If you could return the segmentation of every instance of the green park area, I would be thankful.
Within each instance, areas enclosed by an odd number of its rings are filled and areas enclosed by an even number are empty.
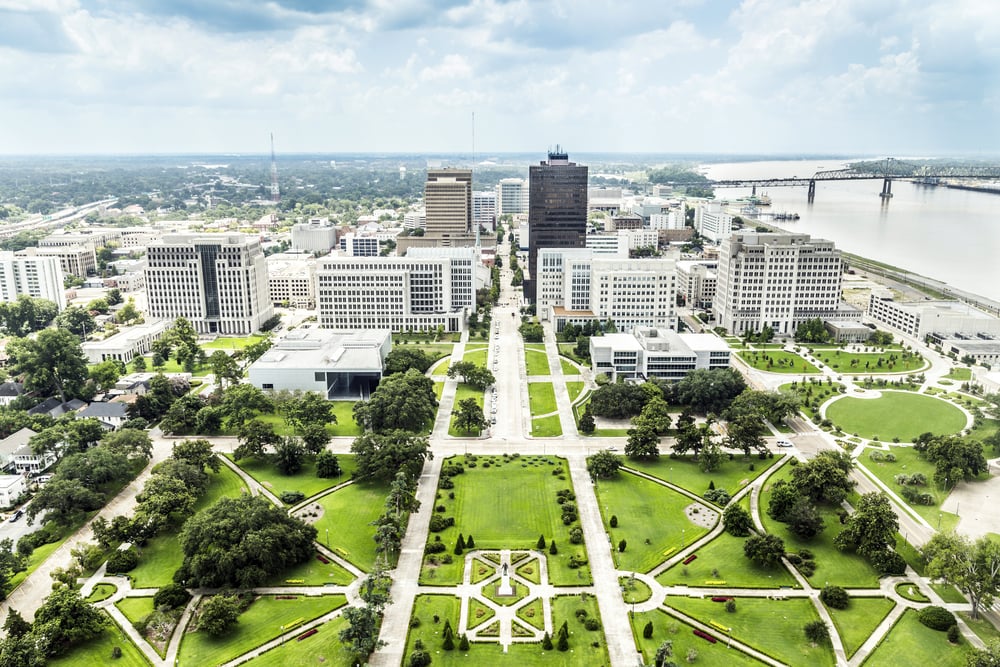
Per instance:
[[[577,381],[567,381],[566,384],[568,396],[570,401],[573,402],[577,401],[583,393],[585,389],[585,383]]]
[[[964,642],[958,646],[951,644],[947,639],[945,632],[933,630],[921,624],[915,611],[907,610],[863,664],[867,667],[895,667],[899,665],[933,665],[937,667],[961,667],[966,665],[966,656],[968,644]]]
[[[732,460],[723,461],[718,469],[709,473],[702,471],[698,462],[693,456],[684,456],[672,457],[662,456],[652,460],[630,459],[626,460],[626,466],[680,487],[700,496],[708,490],[711,484],[717,489],[724,489],[734,496],[744,487],[766,471],[776,463],[785,460],[779,456],[760,459],[755,456],[745,459],[740,455],[736,455]]]
[[[861,373],[866,374],[889,373],[908,373],[918,371],[925,368],[927,364],[920,355],[898,347],[880,351],[864,352],[854,352],[831,347],[827,348],[814,347],[810,350],[813,357],[821,361],[832,369],[841,373]]]
[[[272,455],[266,455],[262,458],[251,457],[238,461],[239,467],[248,473],[263,486],[276,495],[286,491],[298,491],[304,494],[304,498],[309,498],[316,494],[350,480],[355,468],[355,456],[340,454],[337,459],[342,471],[340,476],[332,478],[321,478],[317,476],[316,463],[312,457],[308,457],[303,461],[301,469],[296,474],[286,475],[277,469]],[[233,460],[232,454],[225,454],[228,459]]]
[[[302,665],[322,665],[326,667],[351,667],[354,663],[346,645],[339,640],[338,633],[348,624],[341,615],[319,627],[316,634],[304,639],[289,640],[244,664],[253,667],[292,667]]]
[[[903,493],[904,485],[896,481],[897,475],[904,475],[911,479],[915,475],[922,475],[927,482],[920,484],[907,484],[922,494],[930,494],[931,503],[908,502],[909,506],[934,527],[945,531],[953,529],[958,524],[958,516],[949,512],[942,512],[940,507],[948,495],[948,491],[934,481],[935,465],[925,459],[913,447],[903,447],[889,446],[889,450],[868,449],[858,458],[858,463],[874,475],[906,503]],[[984,473],[980,478],[987,479],[989,475]]]
[[[458,437],[471,435],[469,433],[459,428],[457,424],[457,414],[458,406],[461,401],[470,398],[474,398],[481,410],[484,406],[484,394],[483,390],[477,389],[465,383],[458,383],[456,387],[456,391],[449,428],[449,435]],[[471,434],[478,435],[478,430]]]
[[[850,601],[846,609],[827,608],[843,644],[849,658],[857,651],[894,607],[895,603],[891,600],[881,597],[854,597]]]
[[[207,350],[214,350],[218,349],[229,350],[240,350],[248,346],[263,340],[265,336],[254,334],[241,337],[220,337],[208,342],[201,343],[200,347]]]
[[[548,382],[534,382],[528,384],[530,414],[534,417],[546,415],[555,412],[557,408],[554,389],[552,384]]]
[[[139,649],[130,641],[123,636],[123,632],[117,627],[110,617],[105,614],[108,622],[102,633],[97,637],[56,658],[49,659],[45,664],[56,667],[77,667],[83,665],[105,665],[112,664],[118,667],[148,667],[149,663]],[[116,647],[121,650],[121,657],[115,659],[112,654]]]
[[[697,657],[693,664],[705,667],[728,667],[761,666],[760,662],[739,650],[727,647],[725,642],[710,643],[694,635],[691,626],[671,616],[661,609],[644,612],[637,612],[631,615],[632,628],[636,643],[643,656],[645,664],[653,664],[657,649],[666,641],[672,642],[672,658],[675,664],[681,664],[693,649]],[[652,630],[650,638],[643,637],[643,630],[650,623]]]
[[[819,369],[797,354],[780,350],[765,350],[761,351],[745,351],[737,352],[740,358],[754,369],[766,372],[792,374],[810,374],[819,373]]]
[[[472,535],[476,549],[535,549],[540,535],[548,543],[555,539],[558,545],[557,555],[547,555],[550,581],[558,586],[590,583],[590,572],[585,564],[577,568],[570,568],[571,555],[586,560],[586,549],[582,543],[571,543],[571,531],[578,526],[575,519],[568,525],[563,522],[565,503],[575,503],[575,499],[560,503],[556,491],[565,490],[572,494],[572,485],[565,459],[549,456],[468,456],[450,457],[443,464],[435,515],[441,517],[432,519],[428,545],[440,541],[446,546],[442,552],[425,556],[420,578],[421,583],[437,585],[456,585],[462,582],[463,556],[453,553],[459,534],[466,540]]]
[[[298,516],[318,529],[317,540],[362,570],[370,571],[374,565],[376,544],[373,538],[375,529],[371,523],[381,515],[389,486],[383,482],[357,481],[317,500],[318,509],[308,509]]]
[[[474,363],[476,365],[485,367],[487,365],[488,355],[488,347],[481,347],[471,348],[467,346],[463,356],[462,361]]]
[[[524,350],[526,366],[526,371],[528,376],[544,376],[550,374],[550,369],[546,352],[543,344],[526,344]]]
[[[807,381],[786,383],[780,386],[778,391],[794,393],[800,403],[800,409],[809,418],[815,420],[820,406],[831,397],[839,394],[844,390],[844,386],[831,380],[823,381],[819,378],[813,378]]]
[[[845,432],[865,438],[889,441],[898,438],[903,442],[912,442],[920,433],[929,432],[939,435],[950,435],[960,431],[966,426],[966,417],[960,409],[943,400],[909,392],[893,391],[883,391],[880,398],[865,399],[846,396],[835,400],[826,407],[824,416]]]
[[[972,377],[972,373],[971,369],[963,367],[954,367],[943,377],[950,380],[961,381],[969,381]]]
[[[560,364],[563,375],[570,376],[578,375],[582,372],[579,367],[573,363],[565,359],[560,358]]]
[[[330,423],[326,425],[327,432],[334,437],[354,437],[362,434],[361,427],[354,421],[353,408],[357,401],[338,400],[330,402],[333,414],[336,419],[336,423]],[[258,414],[255,418],[259,421],[271,424],[278,435],[292,435],[294,431],[281,414],[277,413]]]
[[[534,437],[557,437],[562,435],[562,428],[560,419],[558,415],[549,415],[551,416],[532,419],[532,424],[531,435]]]
[[[762,588],[799,587],[794,577],[782,565],[770,568],[760,566],[746,558],[743,549],[746,538],[736,537],[724,532],[692,553],[698,557],[688,564],[678,563],[657,576],[657,581],[664,585],[736,588]],[[670,555],[663,555],[660,560],[666,560]]]
[[[589,360],[582,358],[576,354],[576,343],[558,343],[558,350],[560,355],[568,358],[581,365],[581,366],[588,367],[590,363]]]

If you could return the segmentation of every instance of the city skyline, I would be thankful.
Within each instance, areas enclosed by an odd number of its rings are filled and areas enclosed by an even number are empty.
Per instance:
[[[477,153],[539,150],[558,141],[578,151],[607,152],[996,154],[998,133],[992,119],[1000,103],[999,9],[975,2],[797,2],[774,0],[716,3],[682,0],[667,3],[547,2],[476,0],[387,2],[351,0],[329,9],[307,1],[110,3],[105,0],[15,0],[0,5],[0,88],[7,103],[0,107],[0,120],[8,131],[2,154],[266,152],[268,132],[274,132],[278,152],[470,152],[475,111]]]

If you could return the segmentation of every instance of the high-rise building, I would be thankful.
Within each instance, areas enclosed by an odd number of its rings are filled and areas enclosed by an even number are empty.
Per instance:
[[[425,190],[426,227],[425,235],[440,239],[439,245],[452,245],[450,241],[454,237],[467,237],[472,229],[472,170],[447,168],[445,169],[428,169]]]
[[[337,245],[337,228],[327,219],[315,218],[305,222],[296,223],[292,228],[291,237],[293,249],[314,253],[325,254]]]
[[[480,225],[486,229],[491,231],[495,229],[497,217],[497,196],[495,190],[475,192],[472,194],[473,214],[473,221],[475,225]]]
[[[146,277],[149,317],[171,319],[179,317],[189,319],[198,333],[213,334],[246,335],[257,331],[264,322],[273,316],[273,307],[269,297],[265,258],[257,238],[241,234],[178,234],[165,236],[162,241],[148,247]]]
[[[61,312],[66,306],[62,269],[58,257],[30,256],[17,256],[12,252],[0,252],[0,301],[8,302],[16,300],[18,296],[23,295],[50,300],[56,304]]]
[[[569,161],[568,155],[557,146],[555,150],[548,153],[547,160],[529,168],[529,276],[524,285],[525,299],[534,302],[536,294],[536,277],[538,253],[540,249],[570,248],[584,248],[586,240],[588,168]]]
[[[701,235],[714,243],[720,243],[733,232],[733,216],[725,212],[720,202],[707,202],[698,206],[695,216],[694,227]]]
[[[720,249],[716,296],[712,304],[719,325],[735,335],[760,331],[767,325],[778,335],[790,335],[804,321],[815,318],[845,320],[860,319],[860,312],[841,302],[842,262],[840,252],[830,240],[812,239],[806,234],[753,233],[735,233],[722,241]]]
[[[524,179],[518,178],[501,179],[497,187],[498,195],[498,215],[515,214],[525,213],[528,209],[528,184]]]

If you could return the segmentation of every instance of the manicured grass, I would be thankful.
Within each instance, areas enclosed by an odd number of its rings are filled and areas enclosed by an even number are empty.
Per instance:
[[[469,349],[467,346],[462,361],[467,362],[471,362],[479,366],[485,367],[487,363],[488,353],[488,348],[484,347],[473,349]]]
[[[820,360],[834,370],[843,373],[859,373],[868,374],[891,373],[904,373],[918,371],[927,365],[924,359],[918,354],[905,354],[901,349],[894,349],[882,352],[850,352],[833,348],[813,348],[812,356]]]
[[[528,384],[529,404],[531,415],[535,417],[546,415],[557,411],[557,407],[553,385],[548,382],[535,382]]]
[[[700,470],[698,462],[690,456],[683,456],[676,458],[661,456],[653,461],[630,459],[624,459],[625,465],[660,479],[684,488],[699,495],[707,491],[710,483],[714,481],[715,488],[727,490],[732,496],[783,458],[778,456],[761,460],[754,456],[745,460],[740,453],[731,461],[725,461],[719,469],[710,473],[706,473]]]
[[[585,367],[589,367],[590,363],[589,360],[580,357],[575,351],[576,343],[558,343],[559,354],[572,360]]]
[[[449,427],[449,435],[457,437],[466,436],[470,435],[470,433],[458,428],[456,424],[456,415],[457,407],[460,401],[469,398],[474,398],[481,409],[484,407],[484,391],[475,389],[464,383],[459,383],[456,388],[456,392],[453,405],[452,415]],[[478,431],[471,434],[477,435]]]
[[[794,552],[804,548],[813,552],[817,568],[813,576],[808,578],[813,586],[822,587],[827,583],[849,588],[877,588],[879,580],[878,575],[867,560],[853,553],[841,551],[834,546],[834,539],[843,529],[834,507],[820,506],[818,510],[826,526],[825,530],[813,539],[803,540],[791,533],[786,524],[777,522],[770,518],[766,512],[771,496],[770,490],[775,482],[781,479],[789,480],[791,467],[786,465],[766,482],[760,499],[761,519],[766,530],[782,538],[785,543],[786,551]]]
[[[254,458],[241,459],[237,464],[270,491],[278,495],[285,491],[300,491],[308,498],[320,492],[348,481],[355,467],[353,455],[338,454],[337,458],[343,470],[342,476],[335,478],[319,478],[316,474],[316,464],[312,457],[304,461],[302,469],[294,475],[284,475],[275,467],[269,455],[262,459]],[[232,459],[232,454],[226,454],[227,458]]]
[[[278,574],[266,584],[270,586],[311,586],[334,585],[348,585],[356,578],[346,569],[334,562],[323,564],[317,557],[313,557],[299,565]],[[325,534],[318,538],[325,543]],[[289,580],[297,582],[293,584]]]
[[[963,594],[953,585],[945,583],[931,583],[930,586],[942,599],[946,603],[968,603]]]
[[[582,661],[576,664],[593,665],[605,665],[609,664],[602,624],[598,630],[587,630],[584,626],[584,621],[577,618],[576,613],[581,609],[587,612],[586,619],[593,618],[601,619],[596,597],[588,594],[584,600],[581,596],[570,596],[562,595],[552,598],[551,604],[553,628],[558,629],[564,621],[568,623],[570,649],[574,652],[573,659]],[[591,646],[594,641],[600,643],[598,648]],[[553,664],[551,658],[545,664]]]
[[[895,482],[894,477],[898,474],[911,475],[917,473],[923,473],[929,482],[926,486],[916,487],[921,493],[930,493],[934,498],[934,505],[922,505],[906,503],[935,528],[941,514],[941,529],[946,531],[956,527],[959,518],[956,514],[940,511],[940,504],[947,498],[948,493],[934,482],[935,466],[921,457],[912,447],[890,447],[890,451],[897,458],[895,462],[875,461],[871,460],[870,453],[877,450],[867,450],[857,461],[899,495],[903,487]],[[989,475],[983,475],[984,480]]]
[[[90,595],[86,599],[86,601],[94,603],[110,598],[117,591],[117,587],[115,585],[106,583],[97,583],[94,587]]]
[[[930,602],[929,598],[923,594],[915,584],[908,582],[900,582],[895,586],[895,590],[899,595],[908,600],[918,602]]]
[[[721,603],[714,602],[709,598],[700,599],[676,596],[667,596],[666,605],[709,625],[713,620],[730,628],[732,637],[769,655],[789,665],[833,665],[835,661],[833,652],[829,645],[812,647],[805,637],[802,629],[805,623],[820,618],[809,599],[791,598],[780,601],[755,598],[736,598],[736,613],[727,613]],[[712,633],[719,637],[726,637],[721,631]]]
[[[754,666],[759,667],[762,663],[735,648],[727,648],[724,642],[711,644],[693,635],[692,627],[670,616],[661,609],[647,612],[638,612],[631,616],[632,629],[638,648],[642,652],[645,664],[652,664],[658,647],[667,639],[673,643],[674,662],[681,665],[690,648],[694,648],[699,654],[695,664],[701,667],[729,667]],[[647,623],[653,623],[653,635],[648,640],[642,636],[643,629]]]
[[[566,384],[568,396],[571,403],[575,402],[585,390],[585,383],[574,381],[567,381]]]
[[[313,524],[318,531],[317,540],[326,546],[329,534],[329,547],[341,556],[362,570],[370,571],[375,561],[374,527],[369,524],[381,515],[385,498],[388,492],[388,483],[357,482],[316,501],[323,507],[323,515]]]
[[[649,586],[641,580],[630,577],[620,577],[619,582],[623,592],[623,600],[627,603],[639,603],[650,599],[652,592]]]
[[[559,555],[548,556],[550,576],[557,585],[562,582],[558,563],[568,560],[571,553],[584,552],[584,546],[570,545],[568,537],[570,526],[563,525],[561,507],[556,501],[556,490],[573,488],[564,459],[540,456],[509,457],[495,456],[464,457],[458,456],[446,460],[443,465],[463,464],[466,472],[452,477],[454,489],[444,489],[436,504],[447,508],[443,515],[454,517],[455,525],[435,534],[449,547],[454,545],[460,533],[467,537],[473,535],[477,549],[534,549],[539,535],[544,535],[547,542],[557,539]],[[462,576],[463,557],[454,557],[453,564],[443,564],[432,568],[425,564],[420,577],[421,583],[440,585],[459,584]],[[576,584],[581,580],[574,573],[566,584]],[[474,460],[477,466],[471,469],[468,464]],[[453,500],[448,497],[452,491],[456,495]],[[584,566],[585,580],[590,578]],[[435,540],[432,532],[428,541]]]
[[[959,646],[953,646],[947,641],[946,633],[930,629],[920,623],[914,610],[907,610],[879,645],[863,664],[867,667],[896,667],[900,665],[933,665],[937,667],[960,667],[965,665],[965,656],[968,651],[967,643]]]
[[[694,553],[699,557],[687,566],[679,563],[659,575],[656,580],[664,585],[717,586],[728,588],[778,588],[784,586],[798,588],[798,583],[782,564],[771,568],[762,568],[746,558],[743,549],[745,538],[739,538],[724,532]],[[724,581],[724,584],[708,584],[709,581]],[[661,556],[661,560],[666,560],[667,556]]]
[[[140,548],[141,556],[139,565],[129,573],[135,588],[149,588],[160,587],[172,583],[173,573],[181,566],[183,559],[180,543],[177,539],[178,530],[165,532],[149,541],[145,546]],[[195,506],[195,512],[205,509],[224,497],[238,497],[247,490],[239,476],[223,464],[218,473],[209,472],[210,482],[205,492],[198,500]]]
[[[220,665],[282,634],[282,626],[299,619],[310,620],[336,609],[346,604],[346,598],[343,594],[317,597],[300,597],[294,600],[277,600],[270,596],[265,596],[255,600],[245,612],[241,614],[233,631],[217,640],[200,631],[185,633],[179,653],[179,665]]]
[[[212,341],[201,343],[200,347],[207,350],[226,349],[240,350],[263,339],[265,336],[254,334],[243,337],[219,337]]]
[[[766,372],[792,374],[808,374],[819,373],[818,368],[797,354],[778,350],[767,350],[758,352],[750,351],[744,351],[738,352],[739,357],[750,366],[755,369]]]
[[[135,625],[154,611],[155,607],[151,595],[144,597],[127,597],[115,603],[129,621]]]
[[[866,598],[856,597],[851,599],[848,608],[843,610],[834,609],[826,607],[830,614],[844,645],[848,658],[854,654],[895,606],[894,602],[886,598]]]
[[[541,598],[537,598],[516,611],[517,617],[523,620],[535,628],[540,630],[544,630],[544,623],[543,604]]]
[[[689,521],[683,511],[693,500],[658,483],[627,473],[620,473],[609,480],[600,480],[596,486],[597,497],[605,525],[611,537],[615,562],[621,570],[647,572],[664,560],[664,551],[672,548],[679,550],[708,531]],[[618,516],[618,526],[612,529],[609,522],[612,515]],[[618,552],[618,545],[623,538],[627,544],[625,552]]]
[[[982,616],[981,610],[979,619],[972,619],[970,614],[966,612],[956,612],[962,619],[978,637],[988,644],[1000,640],[1000,633],[992,624],[989,620]]]
[[[352,667],[354,663],[352,657],[345,644],[341,643],[338,637],[339,631],[348,625],[341,615],[333,620],[320,626],[317,634],[301,641],[291,640],[244,664],[254,667],[286,667],[312,665],[323,665],[323,667]]]
[[[473,629],[487,622],[495,616],[493,609],[484,604],[475,598],[470,598],[469,603],[469,607],[467,625],[468,629]]]
[[[436,381],[434,384],[434,391],[436,399],[440,403],[443,394],[444,386],[444,382]]]
[[[107,665],[111,664],[117,667],[148,667],[149,663],[141,652],[124,634],[105,613],[108,623],[100,636],[84,644],[78,646],[58,657],[49,659],[46,664],[55,667],[78,667],[82,665]],[[115,646],[119,647],[122,652],[121,658],[112,659],[112,651]]]
[[[556,437],[562,435],[561,423],[558,415],[552,415],[548,417],[538,418],[532,420],[532,429],[531,434],[535,437]]]
[[[527,376],[543,376],[550,375],[550,370],[547,356],[544,348],[540,349],[535,349],[526,347],[524,352],[526,364]]]
[[[926,432],[949,435],[962,430],[966,423],[965,415],[956,407],[943,400],[908,392],[884,391],[878,399],[863,399],[846,396],[836,400],[827,406],[824,416],[830,419],[845,432],[868,438],[878,437],[885,441],[897,437],[904,442],[911,442],[920,434]]]
[[[460,661],[456,658],[464,656],[465,662],[469,662],[468,655],[474,654],[475,648],[465,655],[457,649],[460,608],[460,602],[458,597],[439,595],[417,595],[414,601],[411,617],[411,624],[406,641],[406,654],[401,664],[406,665],[415,643],[418,639],[423,642],[425,648],[433,657],[433,665],[447,664]],[[454,641],[457,647],[452,651],[442,651],[441,647],[443,639],[442,634],[446,621],[450,623],[455,636]],[[413,627],[412,619],[419,619],[419,627]],[[435,623],[433,619],[436,615],[439,620]],[[475,621],[476,625],[481,621]],[[456,660],[450,660],[454,656]]]
[[[778,391],[790,391],[795,393],[800,401],[800,410],[813,420],[818,421],[816,414],[818,409],[829,397],[839,394],[844,385],[839,383],[823,382],[818,379],[814,378],[806,382],[794,382],[781,385]]]
[[[962,367],[954,367],[947,374],[943,376],[945,378],[960,381],[967,381],[971,379],[972,375],[971,369]]]
[[[560,358],[560,364],[563,375],[568,376],[573,376],[578,375],[582,372],[576,365],[565,359]]]

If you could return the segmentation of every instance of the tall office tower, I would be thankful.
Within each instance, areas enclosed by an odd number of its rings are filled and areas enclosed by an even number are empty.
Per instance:
[[[47,299],[55,303],[60,311],[66,308],[65,292],[63,280],[64,275],[58,257],[29,256],[17,256],[12,252],[0,252],[0,301],[9,302],[14,301],[21,295]]]
[[[528,209],[528,190],[527,183],[524,179],[518,178],[506,178],[501,179],[497,187],[499,196],[498,201],[498,215],[526,213]]]
[[[812,239],[808,234],[734,233],[721,242],[716,293],[712,303],[719,325],[735,335],[760,331],[766,325],[779,335],[793,334],[798,325],[809,319],[858,319],[861,314],[841,303],[842,259],[832,240]]]
[[[269,294],[265,259],[258,238],[241,234],[178,234],[164,236],[163,240],[147,248],[146,279],[149,317],[169,319],[180,317],[188,318],[199,333],[242,335],[253,333],[274,314]]]
[[[536,295],[536,277],[538,250],[557,248],[584,248],[586,243],[588,167],[569,162],[568,155],[558,146],[547,154],[549,159],[529,168],[529,278],[524,283],[524,292],[526,300],[534,302]]]
[[[451,239],[458,237],[468,237],[472,229],[472,171],[463,169],[428,169],[425,188],[425,198],[426,220],[425,236],[439,239],[438,245],[451,245]]]

